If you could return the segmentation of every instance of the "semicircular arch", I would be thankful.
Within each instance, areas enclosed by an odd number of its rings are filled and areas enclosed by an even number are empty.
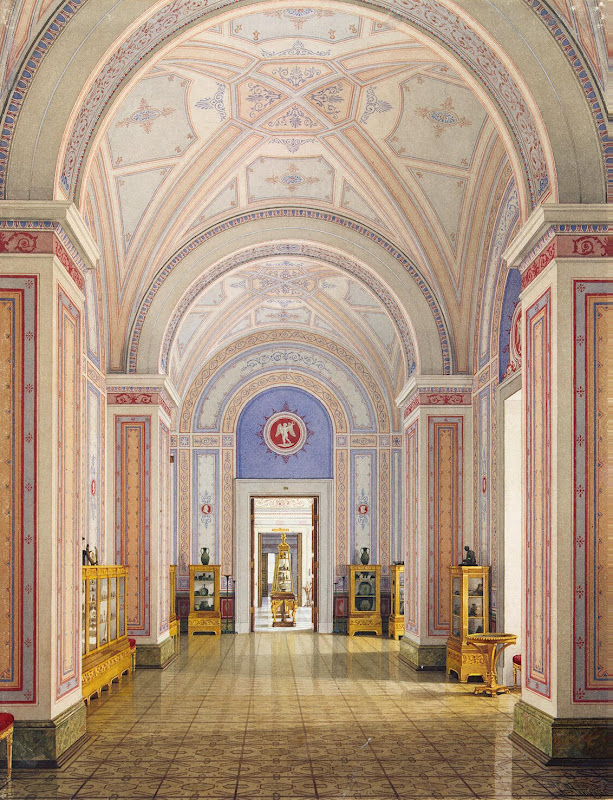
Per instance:
[[[96,130],[123,85],[160,49],[185,30],[223,12],[231,1],[221,0],[204,8],[187,1],[155,7],[143,15],[138,5],[120,2],[109,16],[105,5],[89,0],[70,0],[57,12],[25,58],[7,103],[0,146],[0,197],[50,199],[57,196],[77,198],[79,173]],[[601,107],[590,109],[595,103],[593,87],[581,85],[569,61],[553,37],[545,36],[534,20],[534,12],[523,3],[509,9],[508,4],[448,3],[438,0],[398,7],[389,0],[366,4],[353,0],[355,5],[378,10],[426,34],[472,72],[493,99],[512,132],[526,172],[526,182],[532,207],[548,193],[561,202],[602,202],[605,189],[604,157],[593,114],[602,116]],[[62,91],[41,103],[48,81],[62,83]],[[551,159],[541,148],[540,141],[551,147]],[[583,109],[588,113],[568,115],[568,109]],[[68,25],[73,36],[59,36]]]
[[[215,419],[214,429],[225,426],[227,415],[224,411],[230,398],[237,390],[237,386],[248,386],[255,380],[261,379],[269,385],[276,385],[273,381],[289,380],[288,371],[278,369],[278,361],[261,360],[261,352],[268,346],[279,347],[279,341],[290,346],[302,345],[320,351],[332,363],[338,363],[358,385],[355,389],[357,398],[360,388],[364,399],[366,415],[374,417],[368,427],[378,432],[389,433],[395,409],[390,407],[390,398],[384,397],[378,382],[367,367],[344,347],[320,334],[291,329],[287,330],[266,330],[254,333],[228,345],[203,366],[190,385],[181,408],[179,419],[179,432],[189,432],[202,430],[197,418],[204,394],[210,401],[210,383],[219,379],[230,366],[242,377],[244,364],[253,356],[252,374],[238,380],[231,380],[229,388],[220,388],[215,396],[214,407],[209,412]],[[314,366],[299,359],[293,359],[291,375],[303,385],[310,380],[316,380],[318,386],[326,387],[327,392],[340,398],[343,394],[341,387],[316,375],[321,365]],[[344,396],[341,403],[345,411],[345,425],[349,426],[351,398]]]
[[[268,209],[252,214],[245,214],[209,229],[183,247],[160,269],[137,310],[129,339],[128,372],[155,372],[166,367],[169,349],[180,317],[199,292],[230,270],[242,265],[255,253],[259,257],[291,253],[319,259],[351,274],[377,292],[396,325],[399,337],[404,346],[407,377],[414,371],[446,374],[452,371],[454,362],[453,340],[445,314],[429,284],[406,255],[379,234],[348,218],[322,211],[293,209]],[[411,310],[410,318],[403,312],[402,308]]]

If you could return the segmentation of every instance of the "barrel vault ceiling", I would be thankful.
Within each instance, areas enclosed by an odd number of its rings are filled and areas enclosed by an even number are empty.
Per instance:
[[[321,3],[302,8],[282,1],[237,7],[190,28],[157,51],[115,96],[91,144],[81,181],[80,208],[101,249],[101,287],[105,302],[108,370],[124,371],[130,332],[152,279],[181,247],[204,231],[232,217],[268,208],[310,208],[349,218],[375,232],[409,257],[436,293],[452,335],[459,370],[470,369],[471,315],[481,285],[492,219],[498,214],[503,196],[524,178],[507,127],[485,91],[457,60],[418,31],[360,5]],[[406,381],[408,366],[398,322],[370,287],[324,261],[307,263],[290,253],[279,259],[257,259],[220,278],[189,303],[176,330],[166,366],[179,390],[185,391],[199,364],[233,340],[256,328],[309,328],[342,343],[382,377],[392,395]],[[33,31],[57,6],[44,0],[22,0],[3,12],[7,20],[0,52],[0,69],[10,78]],[[558,12],[576,26],[595,64],[601,61],[591,4],[585,0],[571,7],[557,0]]]
[[[229,217],[263,208],[304,207],[321,209],[357,220],[393,242],[441,292],[459,342],[469,337],[461,316],[472,304],[487,213],[495,213],[490,200],[514,177],[503,128],[473,82],[434,47],[388,19],[346,5],[306,8],[275,4],[216,18],[215,23],[189,32],[143,69],[117,100],[98,135],[84,175],[83,213],[102,247],[111,368],[121,369],[126,344],[124,334],[152,277],[182,243]],[[283,266],[293,274],[305,269],[299,260],[286,259],[284,264],[260,264],[206,291],[231,299],[210,310],[207,299],[195,299],[176,335],[171,361],[174,378],[180,385],[182,364],[191,368],[233,335],[243,335],[248,327],[304,325],[333,332],[372,364],[380,364],[390,379],[407,380],[404,368],[397,372],[398,338],[374,295],[361,307],[352,304],[357,288],[337,273],[335,292],[314,276],[317,289],[302,292],[300,299],[254,292],[254,286],[279,279]]]

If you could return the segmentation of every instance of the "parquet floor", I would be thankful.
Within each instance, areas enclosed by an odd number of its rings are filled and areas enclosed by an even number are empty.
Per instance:
[[[508,738],[516,696],[474,697],[470,687],[446,680],[442,673],[416,673],[399,661],[396,641],[294,632],[289,635],[264,633],[183,638],[180,658],[165,671],[141,671],[91,703],[88,720],[91,743],[59,771],[16,771],[8,786],[0,774],[0,798],[57,798],[194,800],[220,798],[286,800],[304,798],[378,800],[428,798],[558,798],[611,797],[604,769],[543,767],[512,745]]]

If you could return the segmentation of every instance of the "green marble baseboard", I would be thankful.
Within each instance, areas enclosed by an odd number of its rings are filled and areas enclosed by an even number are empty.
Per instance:
[[[405,636],[400,641],[400,651],[399,656],[401,660],[416,670],[431,671],[444,671],[446,663],[446,645],[430,645],[418,644],[412,641]]]
[[[136,650],[136,667],[147,669],[164,669],[176,658],[174,638],[170,637],[157,644],[141,644],[137,643]]]
[[[613,728],[613,721],[604,719],[591,719],[555,718],[520,700],[514,708],[514,728],[510,738],[514,743],[527,750],[545,764],[563,764],[581,761],[601,761],[611,757],[609,742]]]
[[[84,701],[80,701],[53,719],[40,721],[24,721],[16,720],[14,724],[13,755],[13,768],[58,768],[90,739],[86,731],[86,719],[87,713]]]

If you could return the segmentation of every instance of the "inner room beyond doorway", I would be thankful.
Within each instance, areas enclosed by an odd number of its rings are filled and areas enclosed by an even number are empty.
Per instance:
[[[312,612],[313,584],[313,497],[285,497],[260,497],[254,499],[254,572],[256,609],[255,614],[255,630],[259,632],[313,630]],[[270,600],[275,561],[282,534],[290,547],[292,580],[297,603],[296,627],[273,627]]]

